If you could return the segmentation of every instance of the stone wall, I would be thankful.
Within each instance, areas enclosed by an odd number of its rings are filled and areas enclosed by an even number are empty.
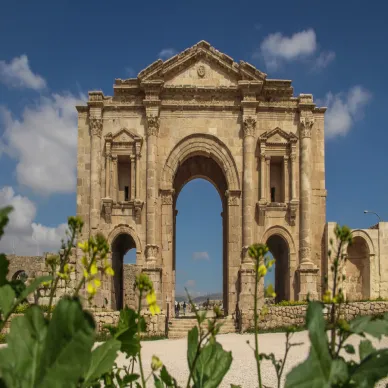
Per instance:
[[[299,305],[295,306],[266,306],[267,313],[261,315],[259,326],[262,329],[273,329],[281,327],[293,325],[298,326],[302,326],[305,324],[305,320],[307,305]],[[376,315],[388,312],[388,302],[353,302],[344,306],[345,314],[345,319],[349,321],[360,315]],[[329,309],[325,307],[324,314],[327,320]],[[249,327],[253,327],[252,323]]]
[[[136,308],[138,304],[137,301],[137,296],[135,290],[135,283],[136,277],[141,271],[141,266],[133,264],[123,264],[123,288],[124,306],[127,306],[131,308]]]

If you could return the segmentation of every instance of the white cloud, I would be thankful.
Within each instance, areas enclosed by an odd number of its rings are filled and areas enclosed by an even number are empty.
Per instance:
[[[10,220],[5,230],[5,234],[0,241],[0,252],[11,253],[18,255],[40,255],[44,252],[55,252],[59,250],[61,241],[65,236],[67,228],[67,224],[61,224],[56,227],[49,227],[33,222],[36,215],[36,205],[29,199],[20,195],[16,195],[12,187],[6,187],[0,188],[0,208],[10,205],[15,209],[10,214]]]
[[[273,71],[279,68],[284,63],[308,59],[311,64],[312,61],[314,70],[320,70],[328,66],[335,58],[335,53],[331,51],[320,51],[318,47],[316,33],[312,28],[295,33],[290,36],[285,36],[280,32],[272,33],[265,37],[260,46],[260,49],[253,54],[254,58],[262,58],[264,61],[267,68]]]
[[[14,118],[9,110],[4,107],[0,107],[0,116],[3,120],[5,129],[2,141],[4,146],[0,147],[12,157],[18,160],[16,174],[18,182],[42,194],[61,193],[67,193],[75,191],[76,175],[77,125],[77,112],[74,106],[87,98],[83,96],[76,97],[70,94],[54,94],[49,97],[41,97],[37,104],[25,108],[20,119]]]
[[[165,48],[160,51],[158,55],[161,59],[167,59],[175,55],[176,54],[176,50],[172,48]]]
[[[320,70],[325,68],[334,60],[336,56],[334,52],[332,51],[324,51],[320,53],[320,55],[316,58],[314,66],[315,71],[316,70]]]
[[[208,252],[193,252],[192,257],[193,260],[210,260],[210,258]]]
[[[22,55],[19,57],[15,57],[8,63],[4,61],[0,61],[0,81],[10,87],[15,88],[30,88],[36,90],[42,89],[46,87],[46,81],[42,77],[38,75],[33,73],[30,68],[28,58],[26,55]]]
[[[327,138],[333,138],[337,136],[344,136],[348,133],[355,122],[363,118],[366,106],[372,98],[371,93],[362,87],[360,86],[354,86],[346,93],[340,93],[335,95],[330,92],[326,95],[325,99],[317,102],[319,105],[323,105],[329,107],[325,115],[325,134]]]

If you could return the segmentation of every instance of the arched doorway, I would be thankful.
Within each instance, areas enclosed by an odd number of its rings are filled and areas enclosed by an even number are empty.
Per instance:
[[[136,252],[136,244],[132,236],[126,233],[119,233],[114,239],[111,245],[112,257],[112,267],[115,273],[112,281],[111,304],[112,309],[121,310],[124,306],[124,258],[131,249],[134,249]]]
[[[216,270],[211,270],[209,265],[209,275],[213,276],[214,283],[206,286],[210,289],[219,283],[220,290],[213,289],[215,294],[222,293],[222,305],[226,315],[228,312],[228,270],[227,259],[228,255],[227,248],[227,227],[228,211],[227,200],[225,194],[227,190],[227,184],[225,176],[221,168],[213,159],[200,155],[196,155],[187,159],[180,165],[174,178],[174,193],[173,208],[174,220],[173,224],[174,230],[173,259],[173,293],[175,298],[177,271],[177,235],[179,236],[179,230],[177,234],[177,217],[179,217],[177,206],[179,195],[188,182],[198,179],[203,179],[211,183],[218,193],[221,201],[221,206],[218,205],[216,209],[209,209],[209,212],[214,210],[219,218],[220,225],[219,231],[222,236],[215,236],[215,240],[221,240],[217,249],[217,256],[219,255],[222,262],[222,266],[215,265]],[[197,253],[202,253],[202,257],[190,258],[195,261],[198,260],[210,260],[206,256],[206,252],[200,249]],[[203,224],[208,220],[207,215],[204,215]],[[207,198],[201,198],[201,201],[207,201]],[[218,300],[219,295],[213,297]],[[213,257],[212,260],[217,260],[217,257]],[[196,234],[196,229],[191,231]]]
[[[288,244],[286,240],[281,236],[277,234],[273,234],[268,238],[266,243],[272,255],[275,260],[274,271],[274,286],[276,294],[276,302],[279,302],[283,300],[290,300],[290,280],[289,269],[290,253]]]
[[[347,258],[345,266],[345,289],[347,300],[355,300],[368,299],[370,296],[370,254],[368,245],[365,239],[360,236],[353,237],[353,243],[347,247]]]

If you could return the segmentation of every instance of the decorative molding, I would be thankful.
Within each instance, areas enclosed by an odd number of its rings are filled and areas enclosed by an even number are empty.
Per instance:
[[[158,255],[159,249],[159,247],[155,244],[148,244],[147,246],[146,244],[145,253],[146,259],[150,261],[155,261]]]
[[[155,116],[151,114],[152,115],[147,115],[147,136],[158,136],[159,130],[160,121],[159,117]]]
[[[240,190],[227,190],[225,193],[226,196],[228,200],[228,205],[231,206],[239,206],[240,202],[240,198],[241,192]]]
[[[291,201],[289,204],[289,223],[291,226],[295,226],[296,217],[299,204],[299,202],[297,201]]]
[[[244,137],[249,136],[255,136],[256,128],[256,120],[254,117],[250,116],[246,117],[248,118],[245,118],[243,123]]]
[[[277,127],[272,130],[264,132],[260,137],[259,139],[260,143],[266,146],[277,146],[281,145],[282,146],[295,144],[296,143],[298,139],[296,135],[294,133],[290,132],[288,133],[278,127]]]
[[[199,67],[198,65],[197,73],[200,78],[203,78],[204,77],[206,73],[206,69],[204,65],[200,65]]]
[[[138,223],[142,222],[141,221],[141,216],[142,210],[144,203],[144,202],[138,199],[135,199],[134,204],[133,210],[134,214],[135,221]]]
[[[113,200],[110,198],[103,198],[102,201],[102,205],[105,221],[106,223],[111,224],[111,220],[112,210]]]
[[[101,138],[103,125],[102,120],[101,118],[97,118],[91,117],[89,121],[89,122],[90,129],[92,136],[96,136],[100,138]]]

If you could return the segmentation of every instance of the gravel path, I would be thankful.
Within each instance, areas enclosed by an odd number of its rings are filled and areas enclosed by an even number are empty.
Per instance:
[[[251,345],[255,344],[253,334],[226,334],[217,336],[218,340],[223,346],[225,350],[232,351],[233,360],[231,368],[225,377],[220,387],[230,387],[230,383],[240,385],[245,388],[252,388],[257,387],[257,378],[256,367],[252,351],[246,342],[249,340]],[[187,346],[187,339],[178,339],[174,340],[163,340],[142,342],[142,355],[145,375],[148,376],[151,370],[150,365],[152,355],[157,355],[166,366],[171,375],[175,377],[180,385],[185,386],[188,376],[188,370],[186,358]],[[286,372],[306,358],[309,350],[309,344],[307,331],[294,333],[292,342],[303,342],[303,345],[291,349],[285,368]],[[285,343],[285,333],[259,334],[260,352],[270,353],[273,352],[279,358],[283,356]],[[276,375],[273,367],[268,361],[264,361],[262,368],[263,383],[268,387],[277,387]],[[378,347],[388,347],[388,338],[384,338],[380,343],[374,340],[371,341]],[[126,361],[122,353],[118,358],[118,364],[121,365]],[[349,342],[356,346],[359,340],[355,335],[353,340]],[[149,385],[153,388],[153,383]]]

